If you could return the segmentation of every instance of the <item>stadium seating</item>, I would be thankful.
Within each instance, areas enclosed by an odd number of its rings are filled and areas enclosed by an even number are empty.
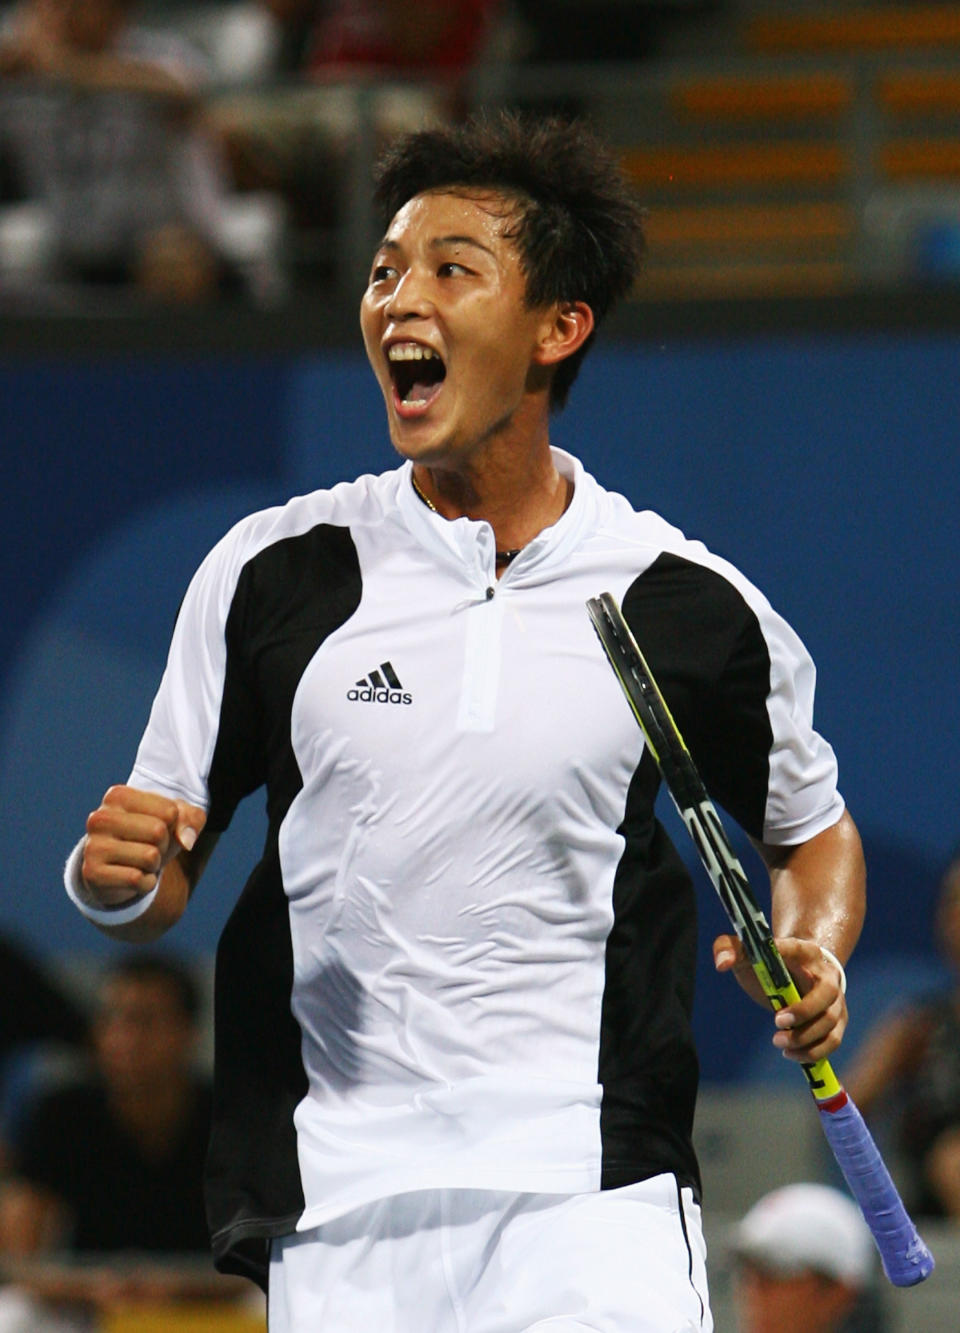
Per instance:
[[[639,296],[656,299],[725,295],[833,294],[887,280],[900,282],[929,277],[918,268],[918,238],[928,226],[946,227],[960,212],[960,4],[910,5],[868,4],[848,10],[801,6],[779,13],[759,12],[742,20],[722,54],[701,51],[639,72],[633,97],[621,82],[607,93],[606,82],[584,101],[613,129],[627,169],[649,209],[650,258]]]

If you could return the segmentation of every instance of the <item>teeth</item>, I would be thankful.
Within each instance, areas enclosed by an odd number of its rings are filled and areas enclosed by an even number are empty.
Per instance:
[[[392,361],[416,361],[433,359],[435,354],[430,348],[413,343],[395,344],[388,349],[388,358]]]

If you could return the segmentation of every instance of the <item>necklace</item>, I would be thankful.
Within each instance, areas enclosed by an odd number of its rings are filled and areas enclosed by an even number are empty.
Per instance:
[[[439,513],[435,505],[422,490],[417,481],[414,473],[411,470],[411,479],[413,488],[420,499],[432,512]]]
[[[495,565],[508,565],[518,556],[523,548],[510,548],[502,550],[496,550],[495,555]],[[411,470],[411,479],[413,488],[420,499],[432,512],[439,514],[437,507],[422,490],[416,479],[415,475]]]

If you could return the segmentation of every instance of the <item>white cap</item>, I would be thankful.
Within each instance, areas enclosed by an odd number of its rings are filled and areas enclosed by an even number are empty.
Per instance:
[[[793,1275],[809,1269],[826,1275],[855,1288],[862,1288],[868,1284],[875,1270],[876,1258],[872,1236],[856,1204],[841,1192],[825,1185],[802,1183],[776,1189],[759,1200],[734,1229],[731,1249],[736,1256],[753,1261],[774,1273]]]

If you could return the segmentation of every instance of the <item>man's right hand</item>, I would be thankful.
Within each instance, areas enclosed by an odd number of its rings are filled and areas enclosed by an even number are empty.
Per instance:
[[[191,851],[206,822],[206,813],[199,807],[127,786],[113,786],[106,792],[100,806],[88,816],[81,869],[84,884],[90,896],[105,908],[123,905],[153,891],[166,864],[183,851]]]

